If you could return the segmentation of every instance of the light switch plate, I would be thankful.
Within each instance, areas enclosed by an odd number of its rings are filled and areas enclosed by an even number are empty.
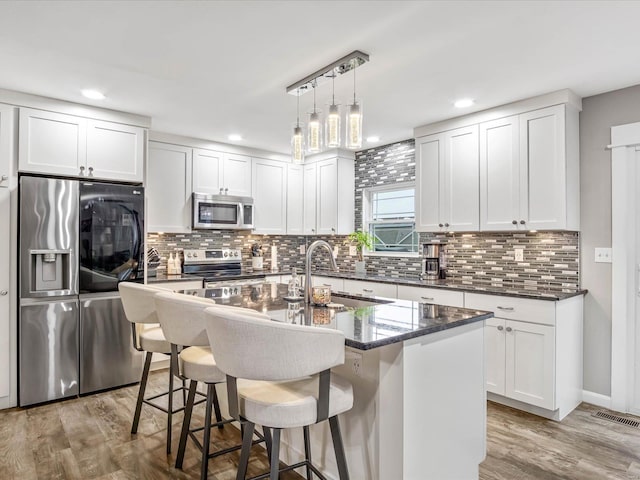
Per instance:
[[[303,244],[299,246],[299,253],[303,255],[305,254],[305,245]]]
[[[357,247],[352,245],[350,246],[349,247],[349,254],[350,256],[354,256],[357,255]]]
[[[522,249],[515,249],[514,252],[515,261],[521,262],[524,261],[524,257],[523,254],[524,250]]]
[[[612,249],[610,248],[595,248],[595,262],[598,263],[611,263],[612,261]]]
[[[337,259],[339,254],[339,246],[337,245],[335,245],[333,249],[333,255],[334,259]]]

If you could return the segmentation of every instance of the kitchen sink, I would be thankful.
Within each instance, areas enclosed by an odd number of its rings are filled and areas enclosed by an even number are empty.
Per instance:
[[[391,301],[372,299],[356,298],[352,296],[344,296],[336,293],[332,293],[331,297],[332,303],[336,303],[341,304],[348,308],[359,308],[375,306],[385,304],[392,303]]]

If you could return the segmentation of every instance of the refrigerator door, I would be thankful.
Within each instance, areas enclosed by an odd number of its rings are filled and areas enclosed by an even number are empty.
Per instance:
[[[77,261],[78,237],[78,181],[22,176],[20,182],[20,298],[36,298],[73,295],[78,295]]]
[[[79,245],[80,267],[80,278],[79,283],[80,293],[117,291],[117,285],[119,281],[142,278],[143,266],[143,244],[144,192],[142,187],[118,184],[84,182],[80,183],[80,241]]]
[[[83,394],[138,382],[142,371],[143,354],[133,348],[131,323],[126,319],[119,294],[114,294],[86,294],[80,296],[80,393]]]
[[[19,393],[19,405],[25,406],[71,396],[75,396],[79,393],[78,380],[78,301],[66,299],[48,299],[44,301],[22,301],[20,311]]]

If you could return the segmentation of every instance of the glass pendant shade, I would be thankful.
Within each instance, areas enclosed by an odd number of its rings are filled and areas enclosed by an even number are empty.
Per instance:
[[[300,126],[295,126],[292,138],[292,161],[295,163],[304,163],[304,137],[302,129]]]
[[[360,104],[354,101],[354,103],[348,107],[348,112],[346,120],[346,148],[351,149],[357,149],[362,147],[362,109]]]
[[[321,122],[318,113],[314,111],[314,112],[310,114],[310,119],[307,126],[308,134],[308,153],[318,153],[321,151],[322,147]]]
[[[327,148],[339,148],[341,143],[341,119],[338,105],[333,104],[328,107],[328,114],[325,120],[325,144]]]

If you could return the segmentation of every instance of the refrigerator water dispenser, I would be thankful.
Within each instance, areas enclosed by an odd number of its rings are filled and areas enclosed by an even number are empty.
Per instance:
[[[31,292],[58,292],[65,291],[70,289],[70,280],[69,269],[71,252],[67,250],[31,250],[31,265],[32,269],[31,274]]]

